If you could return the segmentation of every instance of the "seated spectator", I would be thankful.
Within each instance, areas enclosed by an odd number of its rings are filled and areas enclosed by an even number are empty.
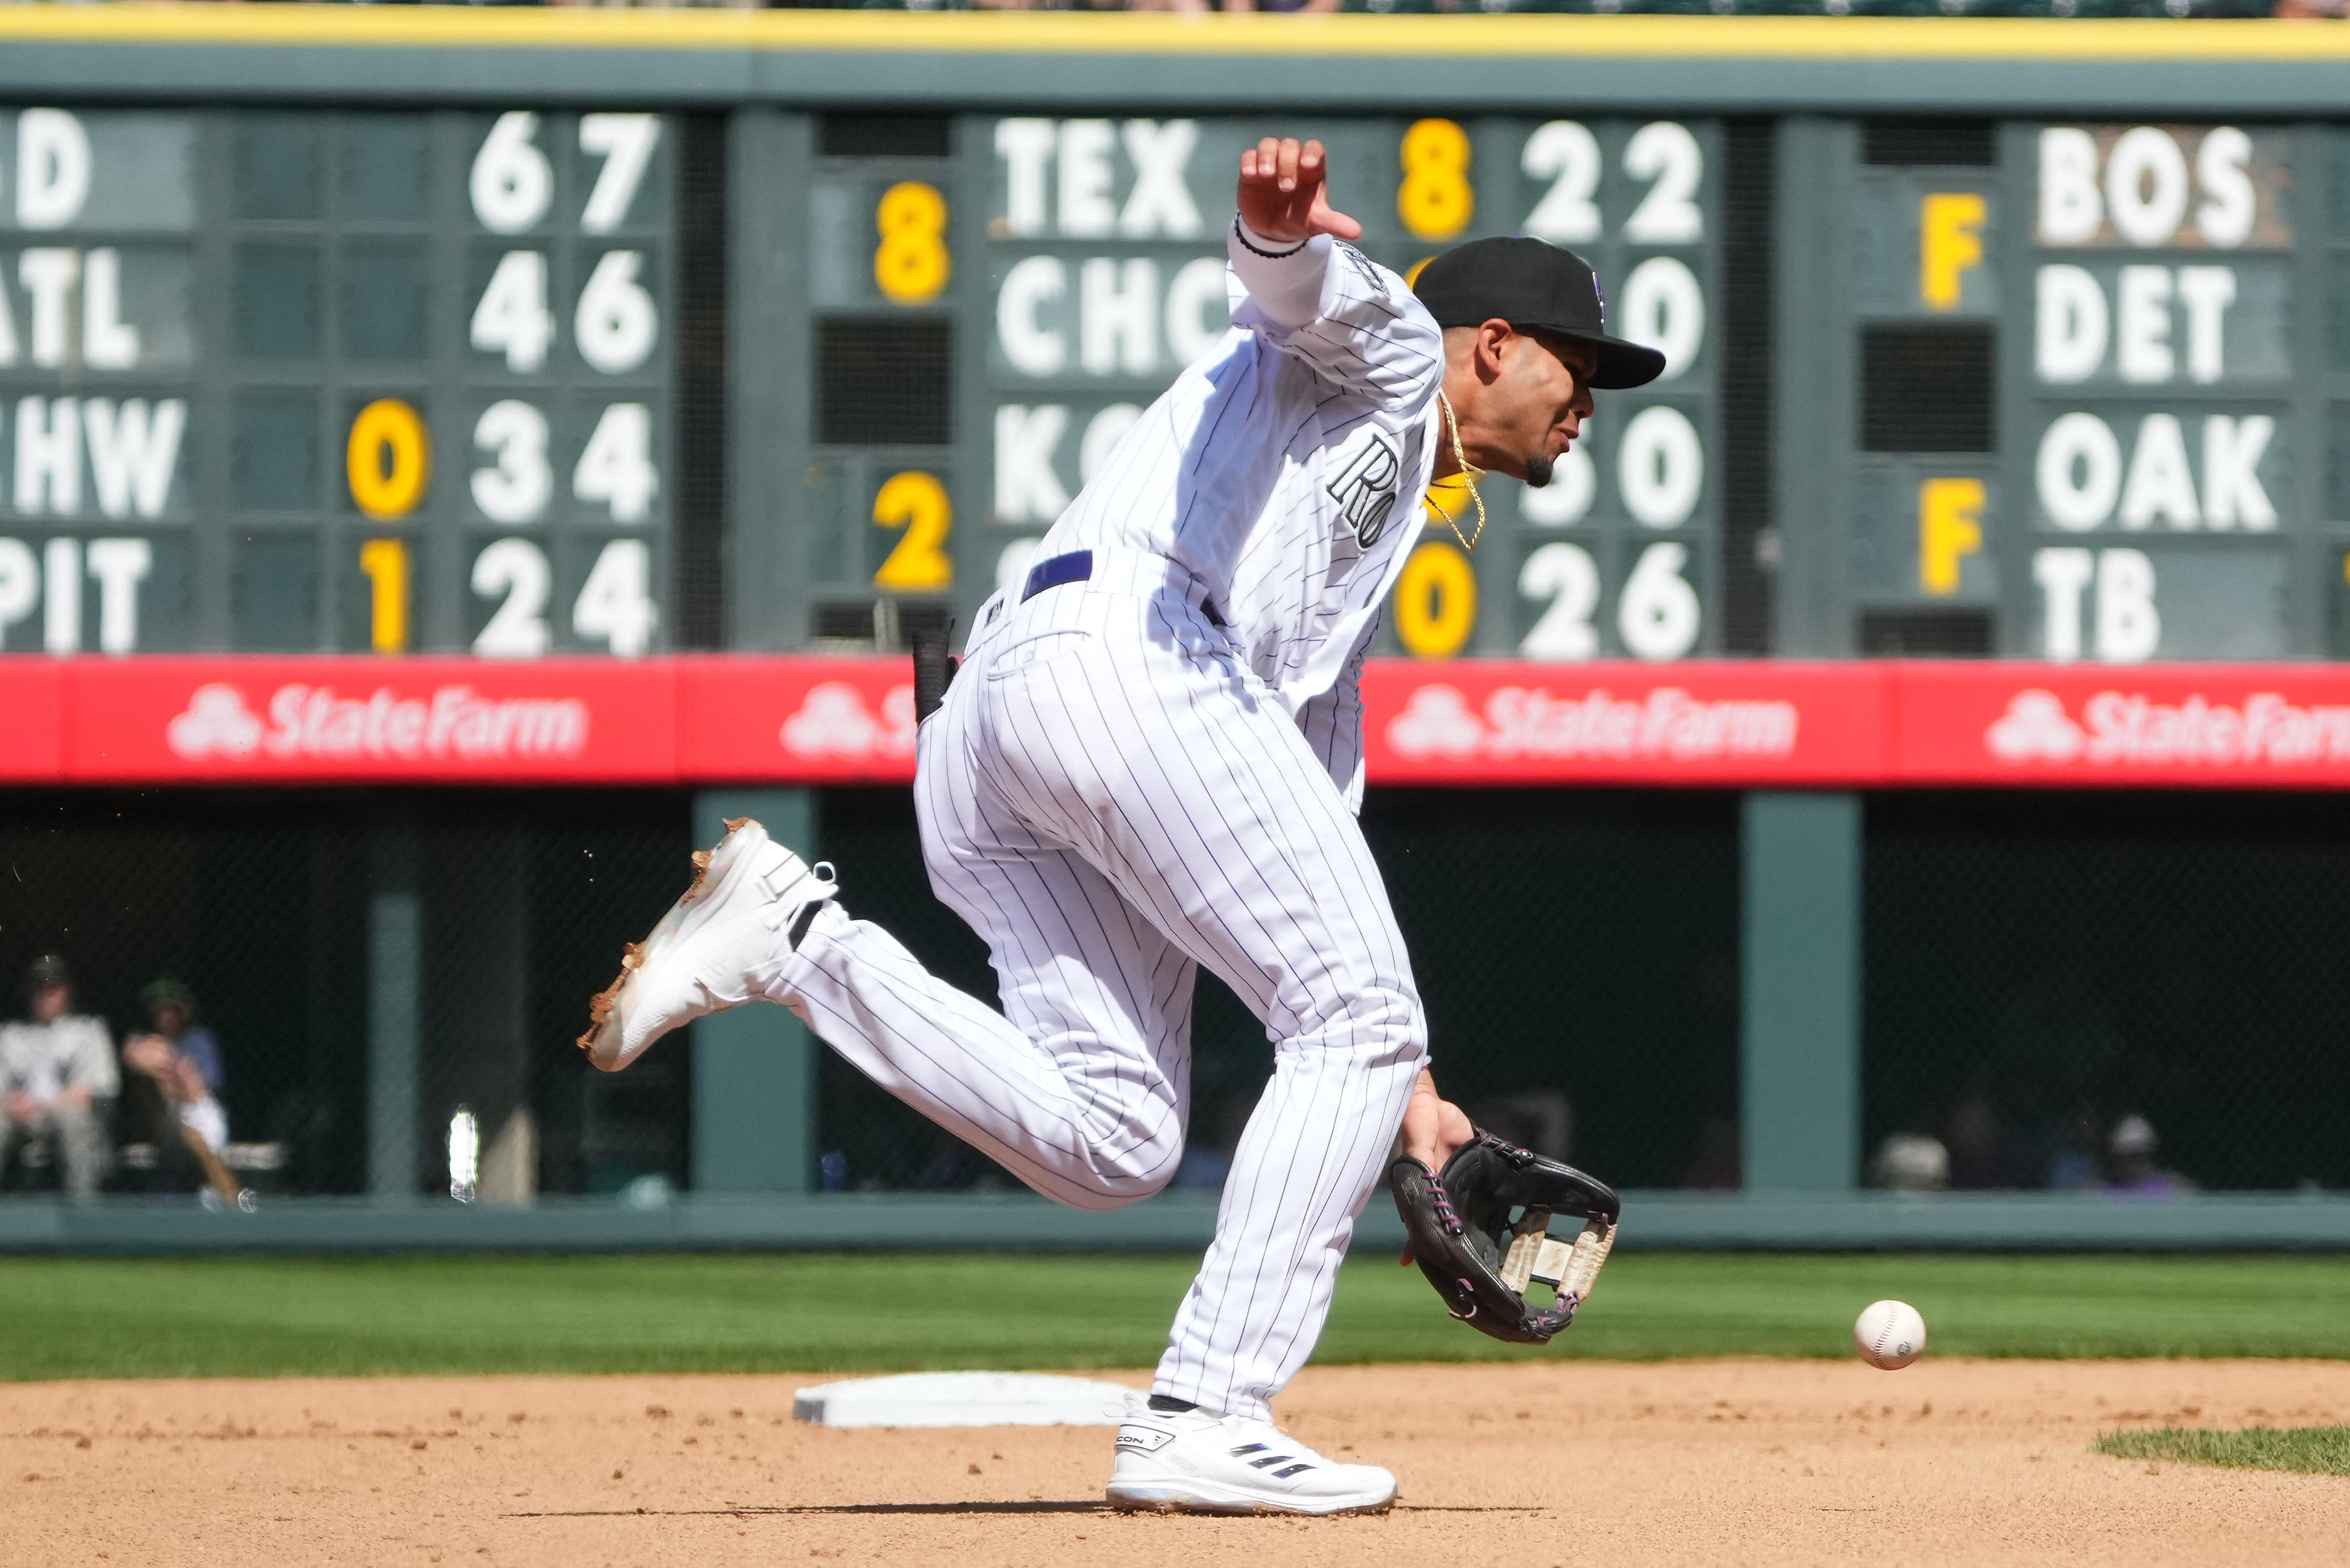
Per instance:
[[[2066,1119],[2049,1160],[2047,1187],[2059,1190],[2085,1190],[2097,1186],[2105,1140],[2101,1116],[2091,1105],[2079,1105]]]
[[[2157,1161],[2158,1137],[2149,1122],[2140,1115],[2125,1116],[2115,1127],[2108,1143],[2106,1177],[2101,1189],[2109,1195],[2163,1199],[2194,1190],[2195,1184],[2178,1173],[2160,1168]]]
[[[101,1102],[112,1100],[120,1085],[108,1029],[102,1019],[72,1013],[73,992],[68,970],[61,958],[45,954],[29,967],[26,985],[28,1022],[0,1025],[0,1172],[29,1138],[47,1137],[63,1170],[65,1192],[76,1202],[92,1199],[106,1168],[108,1152]]]
[[[1934,1192],[1945,1190],[1949,1186],[1950,1165],[1949,1152],[1939,1140],[1925,1134],[1896,1133],[1886,1137],[1872,1166],[1871,1178],[1873,1186],[1898,1192]]]
[[[1963,1096],[1946,1118],[1941,1138],[1949,1158],[1949,1189],[1955,1190],[2006,1189],[2020,1185],[2007,1132],[1988,1093],[1979,1087]]]
[[[212,1032],[197,1023],[197,1001],[185,984],[168,975],[150,984],[141,995],[149,1010],[151,1031],[129,1037],[122,1049],[123,1064],[136,1074],[126,1096],[124,1126],[131,1137],[152,1143],[166,1186],[175,1189],[203,1186],[202,1171],[182,1129],[190,1129],[217,1154],[228,1141],[227,1119],[217,1097],[224,1077],[220,1048]]]
[[[1734,1116],[1716,1111],[1701,1122],[1680,1176],[1680,1187],[1693,1190],[1736,1191],[1742,1187],[1742,1166],[1740,1127]]]

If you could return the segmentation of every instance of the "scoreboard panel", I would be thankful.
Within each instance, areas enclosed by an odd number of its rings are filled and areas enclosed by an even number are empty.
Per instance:
[[[769,485],[753,484],[782,525],[807,533],[773,596],[735,608],[760,646],[856,646],[892,638],[909,616],[963,623],[995,586],[1021,576],[1039,538],[1148,402],[1228,328],[1224,238],[1240,152],[1261,134],[1319,136],[1330,150],[1336,202],[1364,223],[1366,254],[1406,274],[1450,244],[1483,235],[1534,233],[1577,249],[1597,268],[1617,331],[1666,351],[1668,376],[1650,389],[1604,395],[1598,419],[1543,493],[1498,478],[1484,485],[1492,524],[1473,556],[1437,524],[1409,562],[1382,646],[1433,658],[1471,651],[1553,659],[1625,655],[1662,660],[1712,650],[1721,504],[1707,464],[1720,445],[1719,369],[1708,313],[1719,275],[1718,126],[1667,119],[1166,119],[967,115],[946,119],[832,116],[803,130],[781,116],[748,130],[745,162],[776,168],[769,189],[805,217],[764,228],[751,258],[762,296],[805,299],[806,321],[779,320],[747,353],[748,376],[795,377],[791,344],[806,344],[811,400],[802,441],[786,443]],[[804,181],[775,153],[797,144],[812,149]],[[1472,532],[1474,506],[1455,493],[1444,502]]]
[[[2313,447],[2296,428],[2292,335],[2320,310],[2321,295],[2298,288],[2296,169],[2310,161],[2292,129],[2220,124],[2053,124],[2004,127],[2004,162],[2030,175],[2033,205],[2017,214],[2010,273],[2031,304],[2007,320],[2008,347],[2031,389],[2012,411],[2002,470],[2030,537],[2009,547],[2030,601],[2012,636],[2049,659],[2252,659],[2324,652],[2314,602],[2296,606],[2294,580],[2310,581],[2320,564],[2324,516],[2300,482]]]
[[[1814,122],[1791,129],[1785,167],[1818,172],[1806,223],[1786,224],[1781,270],[1820,278],[1824,300],[1779,386],[1791,439],[1782,449],[1781,525],[1796,561],[1781,602],[1794,652],[1980,655],[2106,662],[2337,657],[2345,650],[2345,507],[2337,429],[2345,302],[2333,257],[2333,130],[2233,122]]]
[[[1238,153],[1258,133],[1320,136],[1368,254],[1405,274],[1461,239],[1527,233],[1575,248],[1596,265],[1616,330],[1667,354],[1663,380],[1610,395],[1545,490],[1489,481],[1490,525],[1474,552],[1433,521],[1409,561],[1378,647],[1414,656],[1669,661],[1726,652],[1724,598],[1768,582],[1778,655],[1982,655],[2095,662],[2350,657],[2350,140],[2333,125],[2233,120],[1780,118],[1773,192],[1728,189],[1723,120],[1638,113],[1293,117],[733,110],[723,200],[728,285],[681,303],[683,225],[688,120],[632,109],[160,109],[26,104],[0,111],[0,650],[644,654],[676,646],[680,494],[724,495],[727,646],[749,650],[899,649],[910,626],[960,624],[1026,564],[1040,537],[1141,409],[1228,327],[1222,247]],[[1727,376],[1731,266],[1769,268],[1769,393]],[[1772,524],[1725,558],[1726,454],[1769,431]],[[725,475],[676,472],[681,441],[728,457]],[[1474,508],[1456,491],[1437,498],[1471,529]]]
[[[637,654],[660,645],[668,510],[661,476],[670,440],[671,140],[657,114],[536,112],[136,111],[28,107],[0,114],[0,648],[73,650],[463,651],[511,659],[562,650]]]

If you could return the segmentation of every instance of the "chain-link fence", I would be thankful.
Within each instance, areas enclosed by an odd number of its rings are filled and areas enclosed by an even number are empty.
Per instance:
[[[452,1119],[471,1127],[470,1173],[482,1197],[670,1192],[691,1181],[691,1049],[662,1048],[617,1077],[588,1070],[573,1047],[588,998],[685,882],[691,799],[681,791],[19,793],[0,799],[0,1011],[16,1020],[34,1000],[19,984],[40,954],[63,957],[76,1013],[102,1020],[111,1081],[96,1086],[111,1193],[199,1194],[205,1176],[182,1150],[190,1104],[210,1097],[224,1125],[212,1129],[239,1182],[269,1193],[446,1192]],[[1911,1188],[2171,1189],[2350,1187],[2350,830],[2325,796],[1887,794],[1869,801],[1866,853],[1863,1137],[1870,1181]],[[1375,791],[1363,816],[1412,951],[1442,1088],[1490,1127],[1636,1188],[1738,1185],[1739,797],[1727,792]],[[904,789],[818,791],[818,849],[839,864],[847,908],[887,926],[942,975],[984,997],[993,992],[983,947],[929,892]],[[953,1190],[1012,1186],[989,1162],[820,1050],[809,1185],[844,1190]],[[1195,1006],[1192,1135],[1180,1185],[1215,1187],[1272,1064],[1263,1029],[1220,983],[1202,980]],[[387,885],[412,899],[414,999],[404,1080],[382,1059],[400,1040],[380,1012]],[[53,1128],[11,1140],[0,1192],[69,1187],[70,1140]],[[160,1075],[134,1037],[162,1023],[201,1068],[189,1026],[217,1042],[217,1074]]]
[[[1738,984],[1736,798],[1721,793],[1374,791],[1363,816],[1414,959],[1440,1087],[1484,1123],[1531,1146],[1583,1161],[1627,1186],[1735,1186]],[[845,908],[886,926],[936,971],[983,997],[995,995],[983,945],[929,893],[905,791],[834,791],[821,804],[823,851],[840,866]],[[997,1168],[827,1054],[823,1069],[820,1134],[826,1185],[856,1189],[1010,1185]],[[1220,982],[1203,978],[1194,1004],[1191,1133],[1178,1184],[1215,1187],[1272,1068],[1263,1028]]]
[[[21,984],[39,955],[60,957],[71,986],[66,1013],[100,1019],[116,1064],[92,1088],[109,1155],[101,1185],[119,1193],[202,1191],[204,1173],[186,1154],[181,1122],[203,1123],[208,1099],[224,1124],[209,1128],[237,1180],[262,1192],[354,1193],[370,1187],[371,1099],[383,1091],[370,1057],[382,1031],[369,1002],[385,846],[400,845],[419,916],[412,1034],[412,1190],[447,1189],[447,1131],[461,1107],[475,1129],[477,1178],[499,1197],[615,1189],[642,1177],[680,1183],[685,1171],[688,1054],[673,1051],[618,1079],[585,1071],[573,1046],[588,997],[608,981],[624,933],[639,936],[683,885],[688,797],[671,793],[343,791],[313,794],[162,792],[5,796],[0,814],[0,1012],[21,1020],[36,1001]],[[71,1184],[63,1137],[32,1137],[12,1151],[0,1189],[37,1190]],[[157,1054],[131,1044],[161,1024],[195,1074],[146,1071]],[[205,1071],[199,1033],[216,1043],[217,1073]],[[180,994],[178,1017],[157,1007]]]
[[[1881,1184],[1983,1189],[2069,1187],[2158,1195],[2179,1187],[2270,1189],[2350,1184],[2350,830],[2336,798],[2296,795],[1979,794],[1879,795],[1869,804],[1866,882],[1866,1141]]]

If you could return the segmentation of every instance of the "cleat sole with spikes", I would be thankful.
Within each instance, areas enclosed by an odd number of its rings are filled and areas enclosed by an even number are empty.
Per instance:
[[[712,944],[726,949],[729,932],[739,937],[754,926],[768,929],[832,896],[828,866],[814,868],[770,840],[759,822],[744,817],[726,820],[727,836],[717,847],[692,852],[693,881],[643,941],[627,944],[616,980],[589,1001],[590,1025],[576,1042],[596,1067],[613,1072],[626,1066],[663,1033],[704,1013],[749,999],[739,992],[744,970],[718,960]],[[692,971],[717,964],[707,976]],[[754,932],[756,946],[770,946]]]

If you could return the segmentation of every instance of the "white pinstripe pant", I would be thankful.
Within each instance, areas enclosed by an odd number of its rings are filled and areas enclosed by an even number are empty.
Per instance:
[[[1188,1109],[1190,1017],[1196,965],[1207,965],[1266,1022],[1276,1068],[1233,1156],[1211,1248],[1179,1313],[1154,1389],[1215,1411],[1259,1416],[1310,1355],[1328,1311],[1336,1269],[1389,1149],[1427,1050],[1421,1006],[1381,880],[1352,813],[1290,716],[1182,588],[1153,587],[1165,562],[1122,556],[1103,560],[1093,582],[1051,589],[985,623],[941,711],[922,726],[916,798],[933,888],[989,942],[1004,1015],[938,981],[881,929],[827,908],[769,992],[881,1086],[994,1158],[1040,1193],[1079,1209],[1111,1210],[1159,1191],[1177,1169]]]

